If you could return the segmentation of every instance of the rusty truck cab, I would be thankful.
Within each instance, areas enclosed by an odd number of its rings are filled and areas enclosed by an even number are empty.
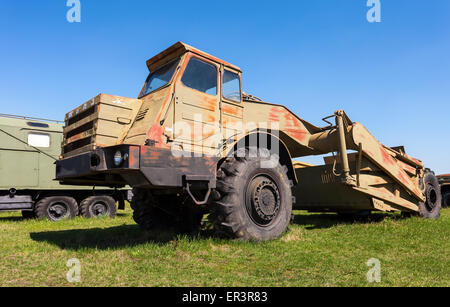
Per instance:
[[[237,127],[242,122],[243,116],[242,92],[241,87],[241,70],[237,67],[182,43],[178,43],[147,61],[150,73],[138,97],[142,102],[138,115],[124,139],[124,143],[143,145],[147,142],[159,147],[217,155],[217,148],[224,135],[234,135],[236,129],[230,127]]]
[[[147,61],[147,66],[150,72],[137,99],[101,94],[67,114],[62,159],[57,164],[57,178],[64,183],[115,186],[129,184],[134,187],[151,188],[180,188],[192,181],[214,188],[217,162],[220,158],[223,139],[236,140],[243,131],[241,129],[244,113],[241,76],[241,70],[235,66],[185,44],[179,42]],[[182,159],[188,157],[193,159]]]

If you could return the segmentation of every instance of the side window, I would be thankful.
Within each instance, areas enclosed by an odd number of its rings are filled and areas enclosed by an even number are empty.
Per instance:
[[[49,128],[49,125],[45,123],[31,122],[27,122],[27,126],[28,125],[32,127],[41,128]]]
[[[50,135],[46,134],[34,133],[29,133],[28,136],[28,144],[29,146],[45,148],[49,148],[50,146]]]
[[[191,58],[187,66],[183,76],[181,80],[184,85],[190,88],[212,95],[217,95],[217,69],[215,66],[200,60],[196,58]]]
[[[236,102],[241,102],[241,93],[240,80],[239,75],[227,70],[225,70],[223,76],[223,81],[222,92],[223,98]]]

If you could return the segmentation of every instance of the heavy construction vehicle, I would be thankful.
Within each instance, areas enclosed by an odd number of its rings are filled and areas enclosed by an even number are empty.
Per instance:
[[[179,42],[146,62],[150,73],[137,99],[101,94],[67,114],[63,146],[63,158],[57,162],[57,179],[64,183],[92,185],[121,185],[128,184],[134,188],[133,208],[135,221],[145,229],[179,227],[184,230],[197,229],[205,212],[215,229],[231,237],[246,240],[270,240],[283,234],[290,224],[293,205],[296,199],[295,209],[346,213],[379,210],[377,211],[415,213],[426,218],[437,218],[440,214],[441,203],[439,186],[435,175],[426,169],[422,162],[407,155],[402,147],[388,148],[377,141],[362,124],[351,121],[344,111],[338,111],[323,120],[329,124],[325,127],[317,127],[296,115],[282,105],[264,102],[256,97],[243,93],[241,87],[241,70],[235,66],[183,43]],[[334,155],[325,158],[325,165],[317,166],[295,161],[295,158],[330,153]]]
[[[445,174],[437,176],[441,188],[442,196],[442,207],[450,207],[450,174]]]
[[[124,200],[127,195],[127,190],[116,191],[112,189],[92,189],[94,187],[64,186],[55,181],[55,161],[59,158],[63,133],[63,126],[61,122],[22,116],[0,114],[0,211],[11,211],[20,210],[25,218],[38,217],[56,221],[66,218],[72,218],[80,214],[87,218],[105,216],[114,217],[116,213],[116,201],[120,203],[119,207],[124,208]]]

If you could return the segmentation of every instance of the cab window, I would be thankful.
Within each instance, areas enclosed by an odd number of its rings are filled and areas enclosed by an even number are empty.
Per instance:
[[[143,90],[140,96],[140,98],[168,84],[170,81],[174,73],[178,63],[178,61],[174,61],[165,65],[154,72],[150,73],[147,79]]]
[[[36,133],[29,133],[28,136],[28,145],[33,147],[48,148],[50,147],[50,135],[46,134]]]
[[[196,58],[191,58],[187,66],[183,76],[181,80],[184,85],[188,87],[207,94],[212,95],[217,95],[217,68],[213,65]]]
[[[223,77],[222,92],[223,98],[236,102],[240,102],[241,100],[241,91],[240,80],[239,75],[230,71],[226,70],[224,70]]]

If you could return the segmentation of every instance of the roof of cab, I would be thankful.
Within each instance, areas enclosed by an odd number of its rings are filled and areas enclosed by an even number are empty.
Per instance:
[[[172,54],[182,54],[186,52],[191,52],[196,54],[207,58],[217,63],[222,64],[225,66],[241,72],[241,69],[238,67],[204,52],[186,44],[182,42],[178,42],[173,45],[147,61],[147,65],[149,69],[156,63],[160,61],[164,58]]]
[[[23,128],[27,128],[31,130],[52,131],[62,131],[63,123],[59,121],[43,119],[21,116],[5,114],[0,114],[0,125],[14,127]],[[46,126],[41,126],[43,124]]]

